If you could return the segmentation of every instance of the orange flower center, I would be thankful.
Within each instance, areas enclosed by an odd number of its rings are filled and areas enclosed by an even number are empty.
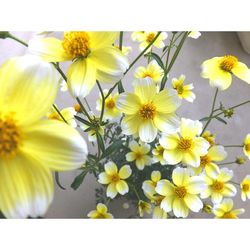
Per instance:
[[[245,147],[245,149],[248,153],[250,150],[250,144],[246,144]]]
[[[179,142],[178,147],[178,149],[184,151],[188,151],[192,146],[192,140],[188,139],[186,139],[182,138]]]
[[[178,95],[182,95],[184,91],[184,88],[182,84],[179,85],[175,87],[175,88],[178,94]]]
[[[109,109],[113,109],[115,107],[115,103],[113,99],[111,99],[106,102],[106,107]]]
[[[237,64],[238,60],[235,56],[229,55],[227,55],[223,57],[221,62],[220,64],[220,68],[225,71],[230,72],[231,72],[231,71],[234,67]]]
[[[235,219],[238,217],[236,215],[230,212],[226,212],[222,217],[222,218],[229,219]]]
[[[112,175],[111,180],[111,182],[118,182],[120,179],[118,172],[117,174]]]
[[[148,104],[144,104],[139,111],[140,116],[144,119],[153,119],[156,113],[156,107],[152,104],[154,103],[150,103]]]
[[[209,156],[205,155],[205,156],[200,157],[200,165],[204,167],[209,163],[211,162],[211,160]]]
[[[16,123],[14,119],[8,117],[4,120],[3,121],[0,117],[0,158],[5,159],[13,158],[17,153],[20,144],[20,140],[21,138],[19,129],[16,125]]]
[[[146,40],[148,43],[152,42],[155,37],[155,33],[149,33],[147,36]]]
[[[75,104],[74,107],[75,111],[79,113],[81,112],[81,108],[79,104]]]
[[[217,181],[215,181],[212,185],[212,189],[217,192],[218,192],[222,191],[224,187],[224,183]]]
[[[248,192],[250,188],[249,184],[244,184],[242,185],[242,189],[244,192]]]
[[[175,189],[175,193],[178,197],[182,199],[186,196],[187,192],[186,188],[184,187],[176,187]]]
[[[54,112],[50,114],[49,113],[48,119],[50,119],[53,120],[51,119],[57,120],[61,120],[61,118],[58,113]]]
[[[75,31],[77,32],[69,32],[65,33],[63,43],[62,41],[62,45],[67,54],[69,54],[73,59],[81,57],[87,57],[90,52],[90,48],[89,35],[85,32],[81,32]]]

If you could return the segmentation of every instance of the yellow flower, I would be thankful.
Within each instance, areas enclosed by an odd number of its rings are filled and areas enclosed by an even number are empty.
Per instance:
[[[211,134],[211,132],[207,130],[203,132],[202,137],[208,141],[210,145],[211,146],[215,145],[215,141],[216,135],[215,134]]]
[[[144,213],[146,213],[150,214],[152,210],[151,206],[152,205],[144,201],[140,200],[138,203],[138,212],[140,217],[143,217],[144,215]]]
[[[232,210],[233,208],[233,200],[228,198],[225,198],[220,204],[216,204],[213,209],[213,213],[214,213],[216,217],[214,218],[229,219],[237,219],[238,217],[238,215],[242,214],[246,211],[243,209],[238,209]]]
[[[250,199],[250,175],[247,175],[243,180],[240,185],[241,189],[241,197],[243,201],[246,201],[247,198]]]
[[[170,134],[166,134],[162,136],[159,140],[159,142],[164,149],[164,158],[167,163],[173,165],[177,164],[181,162],[189,166],[194,167],[200,167],[200,157],[206,155],[209,147],[209,143],[203,138],[199,136],[202,130],[202,122],[181,118],[181,122],[179,135],[178,133]]]
[[[214,162],[219,162],[224,160],[227,156],[227,152],[225,151],[223,146],[219,145],[215,145],[211,147],[210,147],[207,154],[203,156],[200,157],[200,166],[197,168],[193,169],[196,175],[198,175],[202,172],[203,168],[206,172],[209,171],[213,171],[219,172],[219,168],[218,167]]]
[[[159,206],[155,206],[153,210],[153,213],[152,218],[155,219],[166,219],[168,216],[166,212]]]
[[[119,97],[117,105],[120,110],[125,113],[125,117],[123,118],[121,126],[124,134],[127,135],[135,135],[139,134],[140,139],[145,142],[152,142],[156,138],[158,130],[165,132],[175,132],[179,124],[179,120],[175,113],[176,109],[180,106],[180,101],[175,91],[165,89],[159,92],[158,93],[157,88],[150,78],[146,78],[144,79],[139,79],[135,82],[134,87],[134,93],[122,93]]]
[[[132,32],[131,37],[131,38],[133,41],[137,41],[137,42],[141,41],[142,37],[143,37],[145,32],[143,31],[135,31],[137,32]]]
[[[108,119],[112,120],[111,119],[119,117],[121,114],[117,107],[117,101],[119,94],[117,93],[115,93],[113,97],[111,93],[105,101],[104,112],[104,118]],[[96,103],[96,109],[99,111],[101,111],[102,105],[102,97],[100,94],[99,98]],[[105,89],[103,91],[105,97],[107,95],[108,91],[109,90]]]
[[[77,127],[77,124],[74,118],[74,115],[77,113],[73,107],[67,107],[69,108],[65,108],[60,111],[61,114],[69,125],[75,128]],[[64,122],[63,118],[60,116],[54,108],[53,107],[47,115],[48,119],[52,119],[62,121]]]
[[[185,99],[190,102],[193,102],[196,97],[194,93],[191,91],[194,87],[193,88],[193,84],[189,84],[184,86],[185,77],[186,76],[182,75],[178,78],[180,79],[173,78],[172,80],[172,84],[173,88],[177,91],[179,98],[184,99]]]
[[[191,31],[188,36],[189,37],[194,39],[198,39],[201,35],[202,34],[198,31]]]
[[[93,210],[89,212],[87,216],[90,218],[95,219],[112,219],[113,217],[113,215],[109,213],[108,212],[107,206],[101,203],[98,203],[96,207],[96,210]]]
[[[242,80],[250,84],[250,71],[247,66],[243,63],[239,62],[237,57],[230,55],[226,55],[222,57],[215,57],[207,60],[203,62],[202,67],[202,71],[201,75],[203,78],[207,78],[210,80],[210,84],[212,87],[216,87],[220,89],[220,90],[224,90],[226,89],[231,85],[232,81],[232,74],[233,74]]]
[[[158,145],[157,144],[153,150],[152,149],[153,158],[154,159],[152,159],[154,163],[159,162],[160,162],[161,165],[166,165],[166,162],[163,156],[164,152],[164,148],[159,144]]]
[[[121,167],[121,168],[118,173],[118,168],[114,162],[109,162],[104,165],[105,172],[100,173],[99,175],[98,182],[102,184],[108,184],[107,191],[106,190],[107,197],[114,198],[115,198],[118,193],[122,195],[128,193],[129,189],[128,185],[124,179],[126,179],[131,175],[132,171],[129,165],[125,165]]]
[[[143,170],[145,166],[147,166],[151,164],[151,157],[147,155],[149,153],[150,149],[150,145],[149,145],[145,143],[141,143],[141,145],[140,145],[135,141],[131,141],[129,144],[129,148],[130,148],[132,152],[127,153],[126,156],[126,160],[130,162],[136,161],[135,162],[136,167],[140,170]]]
[[[46,120],[42,119],[50,109],[56,97],[58,88],[59,80],[57,73],[52,65],[41,61],[37,58],[30,56],[12,58],[4,64],[0,70],[0,178],[0,209],[6,217],[19,218],[42,216],[46,212],[48,207],[52,202],[54,191],[52,171],[62,171],[80,168],[86,159],[87,151],[87,146],[84,140],[75,129],[60,121],[54,120]]]
[[[231,197],[235,196],[237,191],[236,189],[232,184],[228,183],[232,178],[233,176],[233,171],[226,168],[222,168],[224,169],[218,169],[215,171],[207,171],[204,177],[204,179],[208,187],[205,191],[201,193],[201,198],[205,199],[211,196],[211,200],[214,204],[218,204],[222,201],[223,197]]]
[[[66,32],[65,31],[63,41],[53,37],[39,38],[32,39],[29,44],[29,49],[31,53],[41,56],[45,60],[49,62],[54,62],[73,61],[68,70],[67,74],[69,90],[74,97],[84,97],[89,94],[98,79],[101,82],[113,83],[118,81],[122,78],[123,74],[129,66],[127,58],[123,55],[119,49],[115,48],[112,44],[116,41],[118,34],[117,32],[94,32],[72,31],[70,32]]]
[[[164,74],[164,72],[163,70],[158,64],[155,60],[153,60],[147,65],[149,66],[145,67],[141,66],[136,69],[135,72],[134,76],[137,78],[143,78],[150,77],[153,81],[153,82],[157,83],[161,82],[162,78]]]
[[[250,134],[248,134],[245,139],[244,141],[244,145],[243,150],[244,154],[250,159]]]
[[[177,217],[187,217],[189,213],[189,209],[194,212],[199,212],[203,208],[203,204],[198,196],[206,187],[205,183],[201,177],[195,176],[190,177],[187,170],[183,168],[177,167],[172,174],[173,184],[169,181],[165,179],[161,180],[157,183],[156,189],[155,189],[157,193],[165,197],[161,202],[160,206],[165,212],[169,212],[173,210],[174,215]]]
[[[141,51],[145,49],[153,40],[156,36],[157,34],[158,33],[154,31],[150,31],[148,32],[138,33],[136,36],[136,40],[140,43],[139,47]],[[167,33],[165,32],[161,32],[161,33],[158,37],[153,44],[145,53],[148,53],[152,48],[152,46],[155,46],[157,48],[163,48],[165,45],[163,41],[167,38]]]

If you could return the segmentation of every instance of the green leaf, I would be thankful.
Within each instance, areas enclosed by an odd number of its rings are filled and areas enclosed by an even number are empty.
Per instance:
[[[205,117],[199,120],[200,121],[205,121],[209,120],[210,117]]]
[[[71,185],[71,188],[75,190],[79,188],[79,187],[83,182],[84,179],[88,172],[84,170],[83,172],[76,177]]]
[[[98,144],[103,154],[105,151],[105,147],[102,136],[100,135],[98,131],[96,131],[96,136]]]
[[[152,57],[158,64],[163,70],[165,69],[164,64],[161,59],[158,55],[152,52],[148,54],[148,57]]]
[[[165,84],[168,79],[168,74],[164,74],[164,75],[161,82],[161,86],[160,90],[163,90],[165,86]]]
[[[227,122],[221,118],[219,117],[215,117],[217,120],[225,124],[227,124]]]
[[[122,146],[123,142],[124,141],[118,140],[114,142],[106,149],[101,158],[104,158],[111,154],[117,150]]]
[[[62,190],[66,190],[66,188],[65,188],[61,185],[59,177],[59,173],[57,172],[55,172],[55,180],[57,184]]]
[[[122,93],[126,91],[124,89],[121,81],[119,81],[118,86],[118,91],[120,95]]]
[[[75,117],[74,115],[75,119],[88,126],[91,126],[91,123],[78,116],[75,115]]]

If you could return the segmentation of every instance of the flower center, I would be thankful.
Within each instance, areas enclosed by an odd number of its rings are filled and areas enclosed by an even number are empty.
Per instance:
[[[222,190],[224,187],[224,183],[217,181],[215,181],[212,185],[212,189],[217,192],[223,191]]]
[[[120,179],[119,174],[114,174],[111,178],[111,182],[118,182]]]
[[[64,49],[73,59],[81,57],[87,57],[90,52],[89,46],[90,47],[89,37],[87,33],[85,32],[66,32],[64,36],[64,41],[63,39],[62,45]]]
[[[230,72],[238,61],[238,60],[235,56],[229,55],[225,55],[227,56],[224,56],[220,64],[220,68],[225,71]]]
[[[48,119],[49,119],[53,120],[51,119],[57,120],[61,120],[61,117],[59,116],[60,115],[55,112],[54,112],[50,114],[49,113]]]
[[[111,99],[106,102],[106,107],[109,109],[113,109],[115,107],[115,103],[113,99]]]
[[[152,78],[152,74],[149,72],[144,72],[143,74],[143,78],[149,77]]]
[[[201,156],[200,159],[200,165],[204,167],[209,163],[211,162],[211,160],[209,156],[205,155],[206,156]]]
[[[81,108],[79,104],[75,104],[74,106],[74,110],[79,113],[81,112]]]
[[[231,219],[235,219],[238,217],[236,215],[230,212],[226,212],[222,217],[222,218]]]
[[[142,159],[143,156],[144,155],[139,152],[138,152],[135,154],[136,160],[138,160]]]
[[[187,192],[186,188],[184,187],[176,187],[175,189],[175,193],[178,197],[182,199],[186,196]]]
[[[156,111],[156,107],[151,103],[143,105],[139,111],[140,116],[144,119],[153,119],[155,115]]]
[[[180,85],[175,88],[178,94],[181,95],[183,94],[184,90],[184,89],[183,85]]]
[[[246,144],[245,146],[245,150],[249,152],[250,150],[250,144]]]
[[[8,117],[4,120],[3,121],[0,117],[0,158],[5,159],[14,158],[12,157],[16,156],[18,149],[19,144],[20,146],[20,132],[15,122],[16,121],[11,118]]]
[[[147,36],[146,41],[149,43],[151,43],[155,37],[155,34],[153,33],[149,33]]]
[[[192,140],[188,139],[186,139],[182,138],[179,142],[178,147],[178,149],[184,151],[188,151],[192,146]]]
[[[244,184],[242,185],[242,189],[244,192],[248,192],[250,188],[249,184]]]

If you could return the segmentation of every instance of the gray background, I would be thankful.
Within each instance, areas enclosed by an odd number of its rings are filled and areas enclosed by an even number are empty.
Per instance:
[[[201,37],[196,40],[188,38],[177,60],[170,73],[170,79],[177,77],[181,74],[186,75],[186,83],[193,83],[195,88],[194,91],[197,97],[193,104],[184,101],[182,106],[178,111],[179,115],[186,118],[199,119],[210,113],[212,99],[215,90],[210,87],[207,80],[200,78],[200,65],[205,60],[215,56],[222,56],[226,54],[232,54],[239,58],[240,61],[245,63],[250,67],[250,56],[242,48],[236,32],[202,32]],[[87,176],[83,184],[76,192],[69,187],[78,171],[60,173],[61,183],[68,189],[64,191],[55,186],[55,198],[45,217],[50,218],[80,218],[85,217],[88,212],[95,208],[95,188],[100,186],[92,176]],[[217,135],[217,142],[223,145],[236,144],[241,144],[246,134],[250,132],[249,122],[250,120],[250,104],[237,109],[233,118],[229,120],[227,126],[217,121],[212,122],[208,129]],[[234,77],[233,83],[229,89],[218,94],[218,101],[222,101],[224,105],[232,106],[246,100],[250,100],[250,86]],[[23,55],[27,49],[13,41],[8,39],[4,40],[0,40],[0,65],[8,58],[18,55]],[[245,176],[250,173],[250,164],[248,160],[245,165],[229,165],[228,167],[234,170],[235,175],[233,181],[240,183]],[[122,208],[123,200],[118,200],[110,203],[110,210],[115,217],[125,217],[132,214],[133,209],[126,210]],[[250,218],[250,201],[242,202],[240,198],[240,190],[234,199],[235,203],[235,208],[245,208],[246,212],[240,218]],[[67,93],[60,92],[56,102],[60,108],[71,106],[75,103]],[[147,64],[143,57],[132,69],[126,76],[123,84],[126,90],[132,89],[131,85],[133,78],[134,69],[138,66]],[[132,53],[128,56],[131,62],[138,53],[138,43],[131,42],[130,33],[126,32],[124,38],[124,45],[128,45],[133,48]],[[228,148],[229,157],[224,161],[233,161],[236,156],[243,155],[241,149],[233,148]],[[96,87],[87,98],[94,111],[97,95],[97,88]],[[17,36],[27,41],[36,33],[33,32],[12,32]],[[191,214],[191,217],[205,217],[201,214]],[[105,85],[108,88],[112,85]],[[169,80],[167,84],[171,84]]]

